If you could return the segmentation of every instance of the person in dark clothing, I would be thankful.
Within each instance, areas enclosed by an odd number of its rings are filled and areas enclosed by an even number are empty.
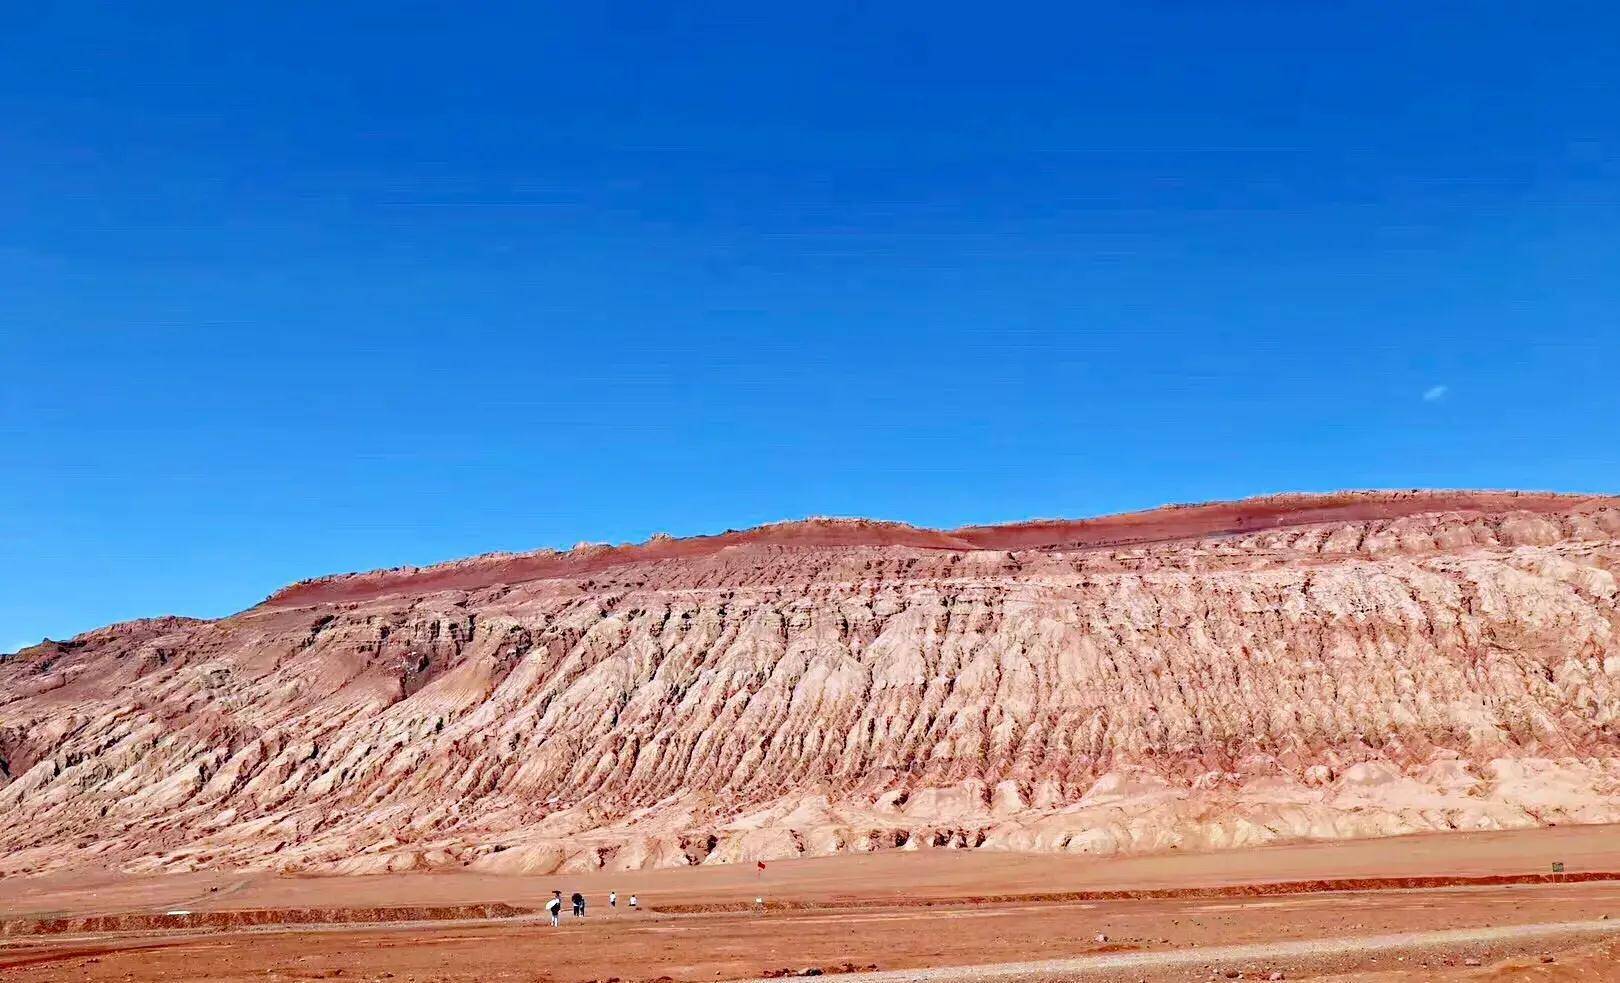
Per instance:
[[[573,913],[575,917],[584,917],[586,905],[585,899],[581,893],[576,892],[572,895]]]

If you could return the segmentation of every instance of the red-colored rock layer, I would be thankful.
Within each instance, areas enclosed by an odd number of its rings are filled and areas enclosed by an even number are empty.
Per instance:
[[[918,528],[901,523],[856,519],[815,519],[777,523],[741,531],[680,539],[660,536],[639,545],[582,544],[569,552],[541,551],[524,554],[494,554],[422,568],[405,568],[319,578],[290,585],[267,600],[270,605],[312,604],[367,599],[391,593],[477,588],[541,578],[586,574],[625,563],[697,557],[740,546],[827,547],[905,547],[934,550],[1092,548],[1184,540],[1332,522],[1386,521],[1429,512],[1488,513],[1509,510],[1531,514],[1555,514],[1612,501],[1598,496],[1582,497],[1541,493],[1412,490],[1404,492],[1353,492],[1325,495],[1281,495],[1231,502],[1173,506],[1084,520],[1043,520],[942,531]]]
[[[812,520],[694,539],[516,555],[303,582],[230,619],[131,622],[29,649],[0,663],[0,815],[0,874],[94,861],[138,869],[239,865],[346,872],[461,865],[496,870],[645,866],[930,847],[1096,852],[1235,845],[1285,839],[1620,820],[1619,500],[1542,494],[1413,492],[1280,497],[1109,517],[939,531],[857,520]]]

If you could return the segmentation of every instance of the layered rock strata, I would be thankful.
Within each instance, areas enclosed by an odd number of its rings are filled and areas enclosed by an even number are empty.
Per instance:
[[[1620,821],[1620,499],[1450,492],[1290,496],[1096,519],[937,531],[869,521],[813,520],[689,540],[511,555],[304,582],[218,622],[170,618],[122,624],[27,649],[0,663],[0,875],[95,863],[139,871],[234,866],[343,873],[457,866],[517,872],[732,862],[870,850],[963,848],[1101,853],[1239,846],[1280,840]]]

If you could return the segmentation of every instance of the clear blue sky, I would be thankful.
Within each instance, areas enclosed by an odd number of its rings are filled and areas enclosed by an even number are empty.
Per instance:
[[[705,532],[809,514],[861,514],[937,525],[1075,515],[1274,491],[1385,485],[1620,489],[1620,314],[1620,15],[1610,3],[828,3],[44,3],[0,9],[0,651],[143,614],[224,615],[301,576],[513,549]]]

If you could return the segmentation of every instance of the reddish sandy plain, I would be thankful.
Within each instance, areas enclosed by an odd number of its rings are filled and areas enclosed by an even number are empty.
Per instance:
[[[321,877],[216,872],[138,877],[82,871],[0,880],[0,978],[7,980],[366,980],[691,981],[754,979],[818,969],[847,983],[897,983],[901,980],[1091,980],[1332,979],[1361,980],[1620,980],[1620,828],[1595,826],[1290,845],[1238,851],[1098,858],[944,850],[784,861],[759,872],[752,864],[531,877],[460,872]],[[588,917],[552,930],[533,914],[476,918],[474,905],[537,909],[553,888],[590,897]],[[150,927],[154,917],[203,927]],[[390,921],[398,907],[411,907],[412,921]],[[617,910],[605,906],[609,889],[621,895]],[[624,906],[631,892],[643,903],[638,913]],[[1566,865],[1563,878],[1549,874],[1555,861]]]

